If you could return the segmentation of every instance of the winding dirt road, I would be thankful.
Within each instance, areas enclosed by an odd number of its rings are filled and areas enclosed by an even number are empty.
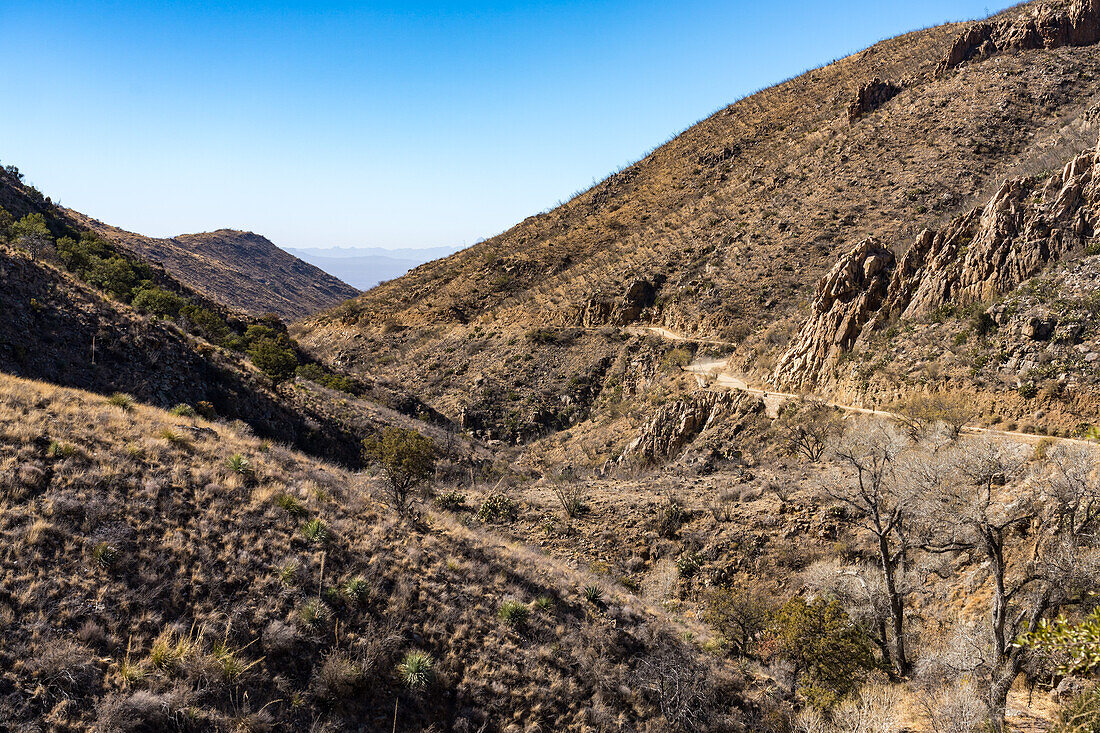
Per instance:
[[[729,359],[699,359],[684,367],[685,371],[695,374],[703,387],[722,387],[760,396],[764,400],[767,416],[777,418],[780,407],[787,401],[805,399],[820,399],[824,404],[850,414],[862,414],[894,419],[900,419],[899,415],[888,411],[866,408],[825,399],[811,394],[797,394],[773,391],[765,387],[752,387],[743,376],[729,370]],[[962,427],[962,433],[997,436],[1015,439],[1032,444],[1048,438],[1061,443],[1096,447],[1095,441],[1002,430],[985,427],[967,425]],[[661,327],[650,326],[646,327],[629,327],[625,330],[636,335],[652,334],[671,341],[733,346],[726,342],[686,337]]]

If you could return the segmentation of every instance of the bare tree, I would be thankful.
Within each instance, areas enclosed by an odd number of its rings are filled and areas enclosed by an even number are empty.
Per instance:
[[[955,439],[960,435],[963,427],[974,415],[974,410],[971,404],[961,397],[937,393],[938,394],[916,394],[893,407],[898,420],[914,440],[921,440],[935,433],[939,426],[945,427],[949,439]]]
[[[881,567],[869,564],[844,565],[837,561],[826,560],[811,565],[803,574],[803,580],[815,594],[836,598],[846,610],[852,622],[859,626],[880,651],[884,660],[889,661],[893,655],[890,647],[892,620],[890,599],[885,587]]]
[[[1045,614],[1081,601],[1095,577],[1090,560],[1096,555],[1084,552],[1082,539],[1091,539],[1100,515],[1096,510],[1094,456],[1086,454],[1065,454],[1026,476],[1027,460],[1021,446],[1002,441],[984,440],[962,444],[940,464],[954,479],[940,484],[941,490],[931,498],[925,515],[932,520],[923,547],[934,553],[977,553],[986,563],[991,588],[988,623],[988,655],[980,663],[993,729],[1003,732],[1007,694],[1026,661],[1027,648],[1016,643],[1024,633],[1035,632]]]
[[[901,576],[906,555],[910,548],[910,513],[913,501],[905,485],[898,481],[895,464],[905,445],[905,439],[889,428],[873,421],[860,421],[848,430],[836,452],[844,473],[826,487],[825,494],[850,508],[848,521],[875,537],[884,588],[889,603],[892,638],[892,651],[883,637],[882,649],[892,677],[904,676],[910,670],[905,641],[905,603],[907,594]]]
[[[815,462],[821,459],[842,432],[842,423],[837,410],[820,401],[810,399],[793,404],[785,409],[778,422],[779,427],[783,434],[792,453],[800,454],[810,461]]]

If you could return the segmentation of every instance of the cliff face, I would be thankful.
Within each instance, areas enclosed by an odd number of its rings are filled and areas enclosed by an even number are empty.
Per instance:
[[[209,233],[181,235],[167,239],[150,238],[119,229],[70,211],[80,224],[125,247],[143,260],[160,264],[177,279],[211,299],[252,315],[274,313],[284,320],[292,321],[336,305],[360,294],[359,290],[282,250],[266,238],[255,233],[224,229]]]
[[[829,369],[861,338],[892,320],[917,320],[946,305],[962,306],[989,301],[1012,290],[1051,263],[1082,251],[1100,223],[1100,186],[1094,176],[1100,150],[1088,150],[1075,157],[1057,174],[1044,178],[1016,178],[1005,181],[984,207],[960,215],[939,231],[924,230],[897,264],[893,255],[873,242],[863,242],[846,255],[819,284],[809,315],[801,331],[775,369],[776,381],[790,385],[806,385],[828,376]]]

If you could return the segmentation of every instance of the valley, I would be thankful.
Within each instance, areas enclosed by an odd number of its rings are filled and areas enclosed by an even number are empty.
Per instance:
[[[0,176],[0,726],[13,731],[589,731],[817,733],[1078,733],[1100,724],[1100,138],[1100,1],[1047,0],[1020,4],[986,20],[935,26],[890,39],[732,103],[574,198],[490,238],[361,292],[252,233],[228,229],[161,240],[125,231],[53,202],[9,165]]]

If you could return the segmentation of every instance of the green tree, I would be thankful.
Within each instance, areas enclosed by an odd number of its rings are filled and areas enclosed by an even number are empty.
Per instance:
[[[363,457],[369,463],[382,466],[387,486],[387,498],[392,506],[401,513],[406,513],[416,491],[433,475],[436,457],[433,441],[414,430],[388,426],[383,429],[381,438],[373,437],[363,440]]]
[[[130,263],[125,259],[116,254],[106,259],[99,259],[92,264],[86,276],[87,281],[92,285],[104,291],[121,300],[129,301],[133,291],[140,281],[139,277]]]
[[[756,657],[757,640],[767,628],[774,615],[776,604],[760,584],[744,582],[728,587],[717,587],[708,592],[703,618],[730,644],[733,655],[752,659]]]
[[[12,242],[17,245],[30,251],[33,256],[37,257],[41,256],[49,245],[54,241],[43,214],[33,213],[25,216],[10,226]]]
[[[1100,666],[1100,608],[1096,608],[1078,624],[1071,624],[1063,614],[1053,621],[1042,619],[1035,631],[1022,635],[1018,643],[1041,653],[1055,661],[1061,674],[1082,674],[1095,672]]]
[[[293,376],[298,365],[298,359],[292,348],[281,341],[264,337],[252,343],[247,352],[254,365],[262,371],[276,383],[285,381]]]
[[[847,614],[838,602],[818,599],[809,604],[799,596],[787,602],[777,613],[773,627],[777,654],[794,665],[795,687],[798,694],[809,704],[822,709],[831,707],[859,685],[876,663],[866,636],[852,623]]]
[[[166,318],[174,318],[178,316],[182,308],[187,304],[187,300],[171,292],[155,286],[141,288],[135,295],[131,304],[138,311]]]

